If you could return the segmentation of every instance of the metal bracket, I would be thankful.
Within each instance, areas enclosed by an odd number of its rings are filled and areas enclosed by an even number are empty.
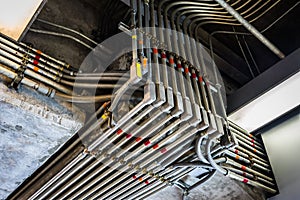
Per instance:
[[[22,80],[24,77],[25,71],[26,71],[29,58],[29,52],[25,52],[27,53],[23,56],[22,62],[19,68],[17,69],[16,73],[17,75],[13,80],[10,85],[10,87],[16,89],[14,90],[18,90],[20,87],[20,83],[21,85]]]

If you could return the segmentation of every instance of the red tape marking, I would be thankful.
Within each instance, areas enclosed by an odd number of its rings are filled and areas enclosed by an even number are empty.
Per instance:
[[[135,138],[137,139],[134,141],[139,142],[143,139],[141,137],[137,137],[139,138]]]
[[[39,63],[39,61],[41,57],[41,51],[37,50],[36,53],[38,54],[35,55],[34,62],[33,61],[34,66],[37,66]]]
[[[192,78],[195,79],[197,78],[195,77],[197,77],[195,73],[192,73]]]
[[[126,137],[128,139],[129,139],[133,136],[131,134],[127,134]]]
[[[201,75],[199,78],[199,82],[202,83],[203,81],[203,77]]]
[[[235,153],[238,154],[240,152],[237,150],[235,150]]]
[[[145,184],[148,185],[149,183],[148,179],[147,181],[146,179]]]
[[[177,63],[177,67],[178,69],[182,69],[182,65],[179,63]]]
[[[174,59],[172,58],[171,57],[169,61],[170,63],[171,64],[173,65],[174,63]]]
[[[185,73],[188,74],[189,74],[189,69],[187,68],[185,68]]]
[[[151,144],[151,142],[149,140],[145,142],[144,145],[147,146]]]
[[[157,144],[153,146],[153,149],[156,149],[160,146]]]
[[[122,134],[123,132],[120,128],[117,132],[118,135]]]
[[[135,174],[133,177],[134,180],[137,178]]]
[[[165,59],[167,58],[165,53],[162,53],[161,56],[164,60]]]
[[[167,150],[168,149],[165,148],[161,149],[160,153],[161,152],[163,154],[167,152]]]
[[[241,169],[244,171],[246,171],[247,167],[246,169],[246,166],[242,166]]]
[[[243,183],[246,183],[247,184],[249,180],[247,179],[245,179],[244,178]]]
[[[33,65],[36,66],[40,63],[39,62],[38,60],[34,60]]]
[[[153,48],[153,52],[154,54],[158,54],[158,49],[157,48]]]

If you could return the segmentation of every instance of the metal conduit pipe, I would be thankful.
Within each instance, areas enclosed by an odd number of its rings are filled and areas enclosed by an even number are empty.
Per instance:
[[[120,178],[119,179],[114,181],[114,182],[118,182],[127,177],[129,175],[124,174],[126,175],[124,175]],[[132,174],[130,178],[133,176]],[[87,194],[86,196],[88,196]],[[128,177],[128,179],[129,179],[129,178]],[[105,183],[104,182],[104,184],[105,184]]]
[[[36,57],[33,57],[28,54],[29,53],[24,53],[17,50],[4,44],[0,41],[1,44],[3,44],[0,48],[2,50],[9,54],[10,54],[10,56],[16,60],[22,59],[20,60],[26,59],[27,62],[29,62],[36,67],[37,67],[38,64],[38,67],[58,77],[62,77],[62,72],[57,69],[51,68],[53,67],[48,67],[48,66],[41,62],[40,61],[40,57],[38,61]]]
[[[275,184],[260,177],[257,177],[253,175],[238,169],[234,168],[235,167],[223,166],[225,168],[235,173],[250,179],[260,181],[258,182],[263,182],[264,184],[268,184],[270,186],[275,186]]]
[[[140,115],[143,115],[138,117],[140,118],[136,118],[135,123],[133,120],[133,124],[136,123],[143,117],[152,110],[150,109],[151,110],[147,109],[149,110],[143,110],[147,112],[143,112],[145,113]],[[124,126],[123,131],[128,131],[126,130],[128,128],[129,130],[130,126],[126,126],[128,127],[126,128]],[[98,163],[102,163],[100,162],[102,161],[99,157],[97,161]]]
[[[135,164],[136,163],[140,161],[138,160],[142,160],[145,156],[144,155],[148,155],[149,154],[149,150],[147,153],[146,151],[143,155],[143,158],[139,157],[136,158],[127,165],[126,164],[124,169],[124,167],[118,170],[124,170],[122,171],[129,170],[133,170],[134,173],[134,170],[129,166],[134,166]],[[162,152],[156,155],[160,155],[156,157],[150,157],[152,158],[148,160],[147,163],[153,162],[154,160],[165,153],[165,152],[162,151]],[[89,193],[93,193],[91,192],[95,191],[101,187],[101,185],[99,185],[95,188],[91,190],[93,191],[88,191],[90,192],[83,197],[88,197]],[[113,178],[118,175],[115,175],[111,176],[107,179],[104,181],[108,182],[113,179]],[[145,162],[144,166],[143,164],[140,164],[140,168],[142,168],[146,167],[147,164]],[[173,147],[174,149],[174,146],[170,145],[170,151],[171,151]],[[122,161],[126,163],[126,160]],[[97,178],[100,179],[100,177]],[[182,142],[181,140],[180,142]],[[166,151],[168,151],[167,149]],[[72,197],[74,197],[73,195]],[[103,185],[103,182],[102,183]]]
[[[112,134],[117,131],[118,128],[123,125],[138,112],[143,109],[143,108],[148,106],[155,101],[156,98],[155,91],[154,83],[150,82],[145,85],[145,92],[143,100],[137,105],[128,113],[124,116],[123,115],[122,120],[118,121],[117,125],[111,129],[104,135],[100,136],[89,148],[90,150],[94,150],[106,137]]]
[[[51,180],[36,194],[35,198],[59,199],[86,198],[131,198],[149,191],[148,185],[154,189],[162,187],[166,184],[170,184],[193,169],[189,168],[173,169],[172,165],[182,152],[178,147],[193,141],[195,136],[206,130],[209,138],[206,148],[209,163],[215,168],[221,171],[222,167],[218,165],[220,160],[214,158],[212,154],[216,151],[222,150],[223,147],[217,144],[212,151],[212,141],[223,134],[223,125],[228,124],[219,117],[214,106],[215,103],[210,88],[210,82],[203,75],[206,69],[202,64],[203,58],[198,59],[197,54],[203,55],[197,51],[200,46],[182,33],[161,32],[160,37],[167,43],[160,55],[163,67],[159,69],[159,55],[156,47],[152,49],[153,59],[155,65],[151,65],[150,39],[146,36],[151,29],[146,28],[146,34],[132,34],[134,63],[131,67],[131,75],[128,82],[137,83],[141,77],[137,77],[138,64],[142,63],[147,69],[141,71],[143,75],[147,76],[144,97],[131,111],[120,117],[115,118],[114,113],[106,112],[103,116],[113,122],[113,127],[101,130],[97,133],[92,133],[99,125],[97,120],[83,134],[90,135],[95,138],[88,147],[87,151],[91,153],[91,158],[75,159],[65,168]],[[142,6],[141,0],[138,1],[139,28],[154,24],[154,3],[146,1]],[[144,60],[138,60],[137,53],[137,40],[146,40],[141,51]],[[164,12],[164,21],[158,22],[166,28],[171,24],[175,26],[174,22],[166,17],[168,13]],[[237,136],[246,145],[242,145],[247,151],[254,141],[250,142],[247,137]],[[85,84],[86,79],[95,79],[93,75],[86,77],[82,75],[82,84]],[[127,84],[115,94],[119,95],[127,89]],[[143,180],[143,184],[131,179],[133,175],[137,178]],[[178,30],[187,34],[184,27],[178,25]],[[173,54],[174,48],[182,56],[181,58]],[[133,11],[133,29],[135,29],[135,15]],[[116,148],[112,144],[121,147],[121,151],[116,152]],[[155,125],[156,117],[160,121],[160,125]],[[128,172],[120,174],[115,171],[120,170]],[[154,119],[145,118],[149,113]],[[149,140],[143,139],[153,133]],[[134,128],[134,123],[139,123],[139,127]],[[183,99],[181,106],[177,99]],[[138,142],[132,137],[139,136]],[[130,0],[134,10],[134,0]],[[168,64],[172,71],[168,74]],[[158,14],[162,20],[161,9]],[[113,98],[113,101],[119,102],[118,98]],[[161,185],[157,179],[163,180]],[[253,182],[258,186],[261,182]],[[141,14],[144,10],[144,20]],[[194,68],[194,65],[199,65],[199,68]],[[174,67],[178,68],[177,75]],[[192,64],[190,60],[197,60]],[[63,184],[68,187],[59,187]],[[131,124],[131,118],[135,122]],[[140,133],[147,129],[146,133]],[[157,35],[154,29],[153,34]],[[175,58],[178,64],[174,63]],[[217,134],[212,135],[216,130]],[[258,157],[257,152],[253,152]],[[267,169],[259,165],[262,169]],[[216,83],[219,83],[217,78]]]
[[[272,170],[265,168],[267,167],[264,167],[257,163],[254,162],[256,161],[251,160],[248,158],[241,156],[238,155],[230,151],[226,150],[221,153],[224,153],[230,157],[238,161],[240,161],[251,166],[252,167],[259,168],[257,169],[262,170],[268,173],[272,172],[270,171]]]
[[[232,149],[234,150],[229,149],[229,150],[231,153],[235,153],[236,155],[241,156],[248,159],[252,162],[258,163],[260,165],[267,168],[270,168],[270,165],[264,162],[262,162],[262,161],[252,157],[253,156],[249,156],[249,155],[237,150]]]
[[[74,77],[85,78],[83,77],[88,77],[92,78],[97,77],[124,77],[128,78],[129,76],[125,73],[127,72],[109,72],[97,73],[93,73],[79,72],[81,73],[76,73]],[[66,76],[66,78],[69,78],[69,76]],[[72,75],[71,77],[73,77]]]
[[[213,135],[212,137],[208,139],[206,147],[206,152],[208,159],[208,160],[210,163],[216,170],[225,175],[228,175],[228,170],[225,169],[218,165],[214,159],[212,158],[211,151],[211,147],[213,143],[214,140],[221,136],[221,134],[216,133],[214,137]]]
[[[125,76],[124,77],[112,76],[106,76],[108,75],[102,76],[87,77],[81,76],[72,76],[64,75],[63,74],[62,79],[75,81],[78,82],[85,82],[100,81],[102,82],[107,81],[112,82],[110,81],[117,82],[125,82],[130,78]]]
[[[47,55],[42,52],[24,44],[16,42],[16,41],[4,35],[0,34],[0,42],[13,49],[19,52],[27,55],[31,57],[32,58],[39,58],[38,60],[48,65],[53,68],[53,69],[58,70],[71,75],[75,72],[69,70],[72,68],[70,65],[56,59]]]
[[[183,46],[182,38],[180,36],[181,46]],[[189,52],[189,55],[191,59],[191,52]],[[178,23],[177,25],[178,29],[180,30]],[[213,100],[210,96],[210,101],[212,101]],[[221,132],[220,128],[219,126],[219,129]],[[213,102],[212,105],[214,105]],[[215,107],[211,108],[214,109],[214,108]],[[189,49],[188,47],[187,49]]]
[[[254,27],[250,24],[237,12],[229,5],[224,1],[222,0],[214,0],[217,2],[234,17],[250,32],[265,45],[275,54],[280,58],[282,59],[286,56],[276,47],[266,38]]]
[[[91,39],[79,32],[74,30],[61,25],[56,24],[42,19],[36,19],[37,21],[45,24],[50,25],[54,27],[60,28],[61,29],[66,30],[70,32],[74,33],[78,35],[92,43],[96,45],[98,45],[98,43]]]
[[[149,177],[152,177],[160,171],[161,171],[165,170],[166,166],[167,166],[189,151],[192,148],[188,148],[182,147],[183,151],[182,152],[179,148],[170,153],[164,157],[160,158],[156,163],[154,163],[150,166],[149,167],[148,171],[144,170],[134,175],[133,178],[127,176],[129,175],[125,174],[121,177],[116,180],[115,181],[99,191],[93,197],[99,198],[101,197],[103,199],[108,197],[110,198],[114,198],[128,190],[133,187],[137,184],[139,184],[140,183],[136,180],[145,180]],[[116,184],[113,183],[119,183],[119,187],[112,187]],[[184,142],[183,146],[189,145],[189,142]],[[111,189],[107,192],[106,192],[104,196],[100,194],[103,194],[106,190]],[[124,178],[126,178],[126,180],[124,183]],[[129,185],[127,185],[131,182],[133,182]],[[113,194],[113,196],[109,195]],[[120,190],[118,189],[123,188]],[[147,186],[148,185],[149,181],[148,182]],[[123,187],[126,186],[125,188]]]
[[[64,76],[61,72],[52,70],[48,68],[34,59],[28,59],[23,56],[19,55],[18,52],[13,52],[8,49],[4,47],[0,47],[0,54],[4,57],[9,58],[14,61],[20,64],[23,60],[24,58],[27,59],[27,62],[31,62],[26,64],[26,66],[35,72],[40,74],[50,79],[59,83],[61,83],[68,86],[84,88],[93,88],[110,89],[122,87],[119,85],[108,84],[104,84],[78,83],[74,84],[74,83],[60,79]],[[45,69],[46,71],[42,70]]]
[[[246,143],[238,139],[237,138],[238,143],[242,146],[258,155],[264,158],[266,157],[265,153],[262,152],[256,149],[255,146],[246,144]]]
[[[49,78],[54,81],[59,82],[60,77],[59,79],[60,74],[56,72],[54,73],[50,73],[44,70],[46,68],[44,67],[40,68],[36,65],[32,64],[34,63],[34,60],[33,60],[29,58],[29,59],[24,56],[19,55],[16,51],[16,53],[13,53],[6,49],[2,47],[0,47],[0,56],[9,59],[14,62],[20,65],[19,67],[13,68],[16,70],[20,69],[18,68],[21,67],[28,68],[39,74],[44,76],[45,78]]]
[[[158,97],[162,96],[166,96],[161,92],[161,88],[160,85],[161,85],[159,81],[159,78],[158,80],[157,78],[156,83],[158,83],[158,87],[160,92],[160,96],[159,94]],[[162,101],[158,102],[160,103],[154,106],[157,107],[161,105],[165,100],[163,98]],[[168,91],[170,93],[167,94],[169,102],[169,104],[167,105],[170,105],[170,98],[169,100],[170,96],[171,93]],[[166,107],[168,107],[167,110],[170,109],[169,106]],[[155,77],[159,77],[159,73],[158,75]],[[155,116],[159,114],[158,112]],[[172,102],[171,106],[173,104]],[[157,72],[159,72],[158,70]]]
[[[207,124],[209,123],[206,121],[207,117],[206,110],[205,112],[202,106],[199,90],[198,86],[196,82],[196,75],[194,69],[192,69],[191,72],[192,72],[193,82],[194,88],[196,91],[196,97],[197,95],[196,101],[198,104],[202,112],[201,111],[202,116],[204,119],[204,123]],[[190,83],[191,83],[190,77],[190,73],[186,73],[186,75],[188,76],[188,80],[190,87],[189,87],[190,93],[194,94],[192,93],[194,92]],[[189,58],[191,62],[193,60],[190,49],[189,50],[189,45],[187,45],[188,52],[189,54]],[[174,19],[171,18],[173,28],[175,28]],[[179,29],[180,31],[180,29],[177,23],[178,30]],[[184,71],[188,72],[187,69]],[[193,99],[195,98],[192,95]]]
[[[245,177],[246,178],[251,179],[255,181],[255,180],[261,182],[261,183],[269,185],[270,187],[274,187],[275,185],[275,184],[260,177],[258,177],[243,171],[232,167],[224,166],[223,167],[237,174]]]
[[[87,171],[84,167],[84,169],[76,173],[76,171],[72,172],[72,173],[76,174],[74,178],[69,179],[67,183],[68,187],[63,190],[59,189],[52,195],[51,194],[51,199],[57,199],[57,198],[61,199],[65,199],[76,191],[77,191],[76,189],[80,188],[80,187],[84,182],[79,182],[77,181],[81,179],[85,180],[85,178],[89,171]],[[87,167],[93,171],[96,172],[100,171],[104,169],[108,166],[114,164],[113,162],[106,164],[99,165],[99,163],[97,159],[94,159],[96,160],[89,165]],[[99,159],[108,159],[107,157],[101,156],[100,155]],[[79,186],[77,185],[80,184]],[[61,193],[64,192],[63,194]]]
[[[87,156],[90,155],[86,152],[82,152],[84,153],[80,154],[67,165],[57,174],[52,178],[36,192],[29,198],[29,200],[33,200],[37,198],[38,198],[42,193],[44,197],[52,192],[52,190],[47,190],[47,189],[50,185],[57,184],[58,188],[66,179],[65,177],[63,180],[61,180],[62,176],[63,175],[68,177],[73,175],[70,171],[78,162],[82,162],[82,166],[86,165],[94,159],[93,156]],[[55,183],[59,180],[61,181],[59,183]],[[87,157],[88,157],[88,159],[84,159]]]
[[[52,98],[54,97],[56,93],[55,90],[52,89],[48,87],[24,77],[21,81],[21,85],[22,84],[31,88],[39,92]],[[11,79],[15,79],[17,76],[17,74],[16,73],[9,70],[4,67],[3,68],[1,62],[0,64],[0,74],[2,74]]]
[[[134,163],[138,161],[139,160],[141,160],[140,156],[139,158],[138,156],[135,160],[137,161],[132,161],[130,164],[129,162],[129,166],[134,165]],[[153,157],[146,163],[149,163],[153,161],[154,160],[156,159]],[[174,148],[176,146],[172,146],[171,144],[170,148]],[[125,169],[123,168],[122,170],[127,170],[128,168],[127,166]],[[139,167],[143,168],[144,166],[142,165]],[[109,179],[112,179],[114,177],[109,177]],[[146,155],[146,153],[145,153],[142,155]],[[162,154],[164,153],[166,152],[162,152]],[[159,154],[157,155],[162,155],[160,154]],[[146,164],[144,164],[145,165],[146,167]],[[181,140],[180,142],[182,142]]]
[[[139,173],[135,175],[136,179],[132,180],[132,177],[128,177],[126,174],[123,176],[114,181],[115,182],[120,184],[116,187],[114,183],[109,184],[109,185],[97,192],[97,198],[103,198],[101,199],[108,198],[106,197],[112,198],[124,192],[124,188],[121,187],[123,187],[127,185],[131,182],[133,181],[133,183],[139,183],[135,180],[139,180],[140,175],[143,175],[147,173],[150,175],[150,174],[154,174],[155,176],[157,170],[163,170],[171,163],[172,163],[180,157],[189,151],[192,148],[186,148],[189,147],[185,144],[188,144],[189,146],[189,142],[185,142],[183,145],[183,151],[179,148],[174,150],[174,152],[169,152],[168,155],[167,155],[151,165],[149,168],[148,172],[144,171],[140,172]],[[126,181],[124,183],[124,178],[122,177],[126,177]],[[151,171],[151,166],[155,167]],[[145,181],[145,177],[141,177],[144,179]],[[112,195],[113,193],[113,196],[109,196]],[[122,188],[122,190],[118,190],[121,189]],[[105,193],[104,195],[102,194]]]
[[[148,185],[151,184],[153,184],[153,182],[156,182],[158,178],[151,177],[151,178],[146,180],[146,186],[141,184],[134,188],[131,189],[134,191],[129,191],[124,194],[121,195],[123,196],[118,196],[117,195],[118,199],[127,198],[131,198],[129,199],[135,198],[137,197],[137,193],[139,193],[146,190]],[[170,170],[166,170],[159,173],[158,174],[157,176],[161,178],[159,179],[162,180],[164,182],[168,182],[167,178],[168,179],[171,176],[175,176],[173,175],[179,174],[185,170],[179,169],[175,169],[174,171]]]
[[[224,21],[236,21],[233,19],[225,19],[228,18],[233,18],[233,16],[221,15],[216,15],[219,14],[228,14],[228,12],[212,12],[215,14],[211,14],[207,15],[210,17],[205,17],[201,19],[199,18],[195,21],[192,21],[191,24],[192,25],[199,21],[197,20],[205,20],[214,19]],[[198,6],[197,10],[191,10],[182,12],[177,18],[178,23],[179,17],[179,16],[188,14],[189,13],[199,13],[197,14],[192,14],[186,17],[184,21],[186,21],[185,24],[188,20],[189,22],[192,18],[199,17],[206,16],[206,14],[202,14],[208,11],[207,10],[203,8],[199,8]],[[261,0],[255,2],[251,7],[244,11],[243,11],[242,15],[246,14],[252,10]],[[257,9],[251,13],[250,13],[244,18],[246,19],[251,16],[258,12],[262,7],[258,8],[260,9]],[[234,9],[237,11],[241,9],[247,5],[250,1],[248,1],[244,3],[237,8]],[[236,3],[236,2],[230,5],[233,7]],[[183,9],[185,8],[184,6]],[[208,12],[210,13],[209,10]],[[240,24],[235,24],[238,25]],[[221,8],[220,10],[222,10]],[[214,18],[215,17],[217,18]],[[219,17],[221,18],[218,18]]]
[[[237,146],[236,149],[237,150],[242,152],[259,160],[264,163],[268,163],[265,159],[261,157],[256,154],[254,153],[256,152],[252,152],[240,146]]]
[[[86,132],[93,124],[97,124],[98,118],[99,115],[104,113],[105,109],[110,105],[110,101],[108,101],[106,102],[99,107],[89,118],[85,123],[85,127],[89,127],[87,130],[86,128]],[[91,130],[91,131],[87,131],[89,132],[93,131],[94,129]],[[82,135],[84,135],[83,133]]]
[[[78,145],[79,142],[81,142],[81,139],[79,138],[77,139],[70,145],[58,156],[48,165],[46,166],[48,167],[43,168],[41,172],[41,175],[47,172],[51,167],[52,166],[56,163],[61,159],[63,158],[65,154],[71,150],[77,145]],[[99,123],[103,122],[103,123],[108,119],[106,118],[100,118],[100,119]],[[41,176],[39,176],[35,177],[33,180],[29,181],[32,183],[37,180]],[[15,195],[19,196],[21,194],[22,190],[20,191]],[[24,188],[25,190],[28,186]],[[82,134],[84,135],[87,133]],[[81,152],[84,153],[84,152],[85,151]]]
[[[212,37],[213,35],[222,33],[223,34],[229,34],[244,35],[248,35],[246,36],[252,35],[251,33],[239,32],[222,31],[214,31],[214,32],[210,34],[209,41],[211,49],[212,49]],[[288,10],[278,18],[272,23],[264,29],[262,29],[261,33],[263,33],[273,26],[275,24],[287,14],[297,6],[300,2],[298,2],[294,5]],[[280,0],[275,3],[276,5]],[[273,7],[272,5],[271,7]]]
[[[211,102],[212,102],[211,106],[212,108],[212,112],[215,116],[217,121],[217,125],[218,131],[222,133],[223,132],[223,128],[220,124],[223,122],[220,122],[220,117],[217,115],[213,100],[211,93],[210,88],[208,88],[208,96]],[[222,116],[226,116],[226,112],[221,95],[221,91],[220,89],[221,85],[217,79],[218,75],[217,76],[216,70],[217,70],[215,65],[213,65],[213,69],[215,76],[216,80],[216,84],[218,87],[218,95],[220,99],[221,104],[223,113],[222,112]],[[187,31],[187,27],[186,22],[184,19],[183,27],[185,35],[187,36],[188,32]],[[184,37],[186,38],[186,42],[190,47],[190,41],[188,37]],[[190,56],[192,60],[192,54],[190,51]],[[188,49],[190,49],[189,47]],[[195,59],[197,59],[196,57]]]
[[[65,87],[64,87],[57,83],[44,77],[43,76],[38,74],[33,71],[26,69],[25,68],[24,74],[30,77],[40,81],[45,84],[55,88],[56,89],[64,93],[71,95],[73,94],[73,91]],[[2,56],[1,52],[0,55],[0,63],[1,63],[6,66],[10,67],[12,69],[17,70],[22,67],[19,65],[22,63],[16,63],[12,61],[6,57]]]
[[[94,96],[73,96],[67,95],[60,93],[56,93],[56,94],[55,98],[61,100],[68,102],[75,103],[90,103],[101,102],[101,103],[109,101],[112,99],[112,95],[108,95]]]
[[[214,169],[211,165],[200,163],[202,162],[194,162],[192,163],[179,163],[172,166],[175,167],[190,167],[201,168],[210,169]]]
[[[83,160],[89,155],[90,155],[87,149],[80,154],[68,164],[57,174],[51,179],[33,195],[29,198],[32,199],[38,198],[43,198],[45,197],[66,181],[68,178],[74,175],[76,171],[71,170],[69,169],[74,169],[74,165],[75,166],[80,162],[84,161],[84,163],[79,167],[83,167],[87,163],[94,159],[94,156],[89,156],[88,160]],[[100,126],[104,123],[105,123],[107,118],[103,117],[102,117],[94,123],[96,126]],[[89,132],[85,131],[87,132],[82,133],[81,138],[84,139],[85,137]],[[55,187],[49,187],[52,186],[55,181]],[[106,107],[105,103],[103,107]],[[43,192],[47,191],[44,194]],[[40,196],[42,194],[44,195]]]
[[[260,145],[256,145],[255,143],[251,141],[250,143],[250,141],[245,139],[237,134],[235,134],[235,136],[237,139],[238,140],[243,142],[249,146],[253,146],[252,147],[257,149],[263,153],[265,153],[265,151]]]
[[[195,149],[200,161],[204,163],[209,163],[209,162],[204,156],[201,149],[202,143],[202,142],[207,136],[208,135],[204,134],[200,136],[196,141]]]
[[[264,148],[263,147],[259,141],[254,139],[252,138],[254,137],[250,137],[244,133],[240,132],[236,130],[231,127],[230,128],[231,132],[237,137],[242,138],[247,141],[255,144],[255,146],[259,146],[260,148]]]
[[[91,50],[94,50],[94,48],[77,38],[67,34],[59,33],[51,31],[47,31],[31,28],[30,27],[29,31],[36,33],[48,35],[57,36],[67,38],[72,40],[82,45]]]
[[[191,49],[189,48],[190,46],[190,39],[187,35],[187,33],[188,32],[184,31],[185,37],[183,36],[185,39],[186,46],[187,48],[185,49],[188,49],[188,54],[190,61],[193,60],[192,55]],[[216,113],[212,97],[211,98],[210,88],[208,94],[209,98],[210,102],[211,102],[213,114],[215,114],[216,119],[220,118],[216,115]],[[222,132],[223,131],[221,126],[218,126],[217,127],[219,131],[220,132]],[[188,79],[190,78],[188,73]],[[217,126],[220,123],[221,122],[217,123]],[[178,25],[179,31],[180,29]],[[181,36],[180,39],[181,40],[182,40]],[[181,44],[183,43],[182,41]]]
[[[206,24],[219,24],[226,25],[237,26],[241,26],[241,24],[239,23],[233,23],[225,22],[228,20],[221,19],[221,21],[214,21],[219,19],[209,18],[205,18],[205,19],[209,20],[213,20],[211,21],[206,21],[198,24],[195,29],[198,33],[198,29],[202,26]],[[253,23],[275,6],[281,0],[279,0],[270,6],[258,16],[253,19],[249,21],[249,23]],[[254,11],[245,17],[246,18],[250,16],[255,14],[256,13],[266,5],[266,4],[271,1],[269,0],[264,3],[264,4]],[[191,22],[191,25],[193,25],[197,22],[199,21],[196,19]],[[202,19],[198,19],[202,22],[203,18]],[[191,31],[191,26],[190,28],[190,33]]]
[[[211,93],[210,88],[207,88],[208,83],[207,83],[205,79],[206,73],[206,69],[207,68],[203,67],[202,70],[204,78],[201,76],[199,76],[200,86],[200,87],[202,90],[202,94],[205,98],[207,95],[208,99],[209,100],[203,101],[205,102],[205,106],[208,111],[209,116],[210,116],[210,120],[213,124],[214,125],[210,128],[213,129],[208,132],[213,132],[216,130],[217,126],[214,122],[215,122],[216,118],[215,120],[214,117],[210,115],[209,105],[210,105],[212,110],[211,110],[214,115],[216,114],[215,109],[213,99],[211,95]],[[196,46],[201,50],[199,51],[198,51],[200,55],[198,58],[200,58],[200,63],[202,63],[198,66],[205,66],[204,63],[203,57],[201,49],[202,47],[199,46],[199,42],[197,46],[197,43]],[[206,84],[205,85],[205,89],[204,87],[202,83]],[[179,27],[178,23],[177,26]],[[199,68],[200,70],[202,69],[200,68]],[[210,102],[210,104],[207,103]],[[207,94],[206,92],[207,90]],[[196,57],[197,59],[197,56]]]
[[[262,184],[252,180],[250,180],[233,172],[229,171],[228,176],[229,177],[236,180],[244,183],[247,184],[257,187],[261,188],[269,192],[274,194],[274,193],[278,192],[277,191],[273,189]]]
[[[257,138],[255,138],[257,137],[253,135],[249,133],[249,132],[242,128],[237,125],[231,121],[229,121],[229,123],[230,127],[238,131],[237,132],[237,133],[241,133],[241,135],[244,135],[248,137],[257,141],[261,141]]]
[[[157,188],[155,189],[153,189],[153,191],[156,191],[156,189],[166,187],[171,185],[174,181],[179,179],[186,175],[188,173],[192,171],[194,169],[189,169],[188,167],[184,167],[186,168],[175,170],[177,171],[176,175],[171,178],[170,179],[170,175],[167,175],[166,177],[168,180],[161,182],[160,183],[157,179],[154,183],[150,184],[154,186],[153,188]],[[142,199],[153,194],[150,189],[150,191],[146,192],[145,194],[144,191],[139,192],[134,195],[135,196],[130,196],[131,199],[131,197],[135,198]]]
[[[74,88],[74,87],[79,88],[93,88],[106,89],[110,89],[121,88],[122,86],[123,85],[113,84],[99,84],[85,83],[75,82],[75,83],[63,80],[61,80],[59,81],[63,84]]]
[[[80,175],[75,176],[72,180],[68,185],[72,185],[72,184],[77,182],[80,178],[84,177],[88,178],[89,177],[85,176],[90,170],[94,169],[95,166],[100,165],[104,162],[103,158],[104,159],[108,158],[102,154],[102,156],[98,157],[94,164],[86,168],[82,171],[81,170]],[[54,198],[59,195],[62,191],[60,188],[55,194],[53,197]],[[138,118],[135,118],[135,121],[133,121],[133,124],[138,122],[143,116],[143,115]],[[79,187],[86,182],[82,182],[81,184],[76,186],[72,191]],[[104,167],[106,166],[99,166],[96,171],[98,171]],[[107,165],[111,164],[113,160],[109,163],[104,163]],[[144,115],[148,114],[147,109],[145,113],[144,111]],[[75,170],[74,173],[76,172]],[[125,128],[124,130],[126,130]],[[94,175],[96,175],[95,173]]]

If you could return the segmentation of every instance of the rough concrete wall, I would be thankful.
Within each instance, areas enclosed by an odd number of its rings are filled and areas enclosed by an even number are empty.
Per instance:
[[[0,168],[0,199],[4,199],[11,192],[22,182],[29,176],[66,141],[83,126],[84,120],[84,114],[76,111],[75,114],[65,107],[55,101],[23,87],[19,92],[9,89],[0,82],[0,157],[1,161]]]

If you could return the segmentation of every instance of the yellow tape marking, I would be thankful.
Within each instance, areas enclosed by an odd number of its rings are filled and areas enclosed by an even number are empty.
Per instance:
[[[137,76],[140,78],[142,78],[142,73],[141,64],[139,63],[136,64],[137,70]]]

